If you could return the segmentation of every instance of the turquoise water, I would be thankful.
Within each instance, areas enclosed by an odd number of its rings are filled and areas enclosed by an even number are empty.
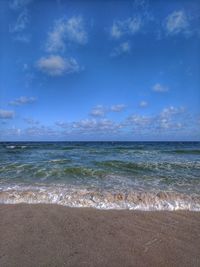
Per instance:
[[[0,145],[0,202],[5,203],[19,203],[23,202],[34,203],[55,203],[70,206],[85,207],[108,208],[151,209],[185,209],[200,210],[200,142],[49,142],[26,142],[8,143],[2,142]]]

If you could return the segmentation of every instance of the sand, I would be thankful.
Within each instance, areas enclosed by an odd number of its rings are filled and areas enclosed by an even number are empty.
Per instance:
[[[118,211],[111,210],[107,211],[81,208],[70,208],[54,205],[35,205],[22,204],[18,205],[0,205],[0,267],[18,266],[20,267],[27,266],[102,266],[160,266],[200,266],[200,212],[166,212]]]

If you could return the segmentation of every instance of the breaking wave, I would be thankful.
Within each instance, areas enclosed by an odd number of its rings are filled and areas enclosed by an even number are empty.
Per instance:
[[[24,145],[23,145],[9,145],[5,147],[8,149],[24,149],[28,147]]]
[[[27,203],[34,204],[42,203],[51,204],[56,204],[71,207],[88,207],[100,209],[118,209],[141,210],[151,211],[156,210],[185,210],[200,211],[200,196],[194,195],[188,195],[176,192],[158,191],[151,192],[139,191],[109,191],[92,188],[84,188],[73,186],[60,185],[42,186],[25,186],[13,185],[15,186],[1,187],[0,192],[0,203],[9,204]]]

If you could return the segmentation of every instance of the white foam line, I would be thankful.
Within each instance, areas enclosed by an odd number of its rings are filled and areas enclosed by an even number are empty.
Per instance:
[[[100,209],[118,209],[141,210],[172,210],[183,210],[200,211],[200,196],[191,196],[183,194],[179,194],[174,192],[133,192],[125,193],[119,192],[115,193],[102,191],[89,190],[85,188],[61,187],[30,187],[11,186],[6,188],[1,188],[0,195],[0,203],[11,204],[25,203],[36,204],[38,203],[55,204],[72,207],[90,207]]]

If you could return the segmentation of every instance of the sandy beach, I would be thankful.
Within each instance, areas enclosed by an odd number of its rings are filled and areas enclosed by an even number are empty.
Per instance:
[[[200,212],[168,212],[160,211],[152,212],[132,211],[102,210],[79,208],[69,208],[61,206],[40,204],[36,205],[22,204],[17,205],[0,205],[0,266],[79,266],[200,266]]]

